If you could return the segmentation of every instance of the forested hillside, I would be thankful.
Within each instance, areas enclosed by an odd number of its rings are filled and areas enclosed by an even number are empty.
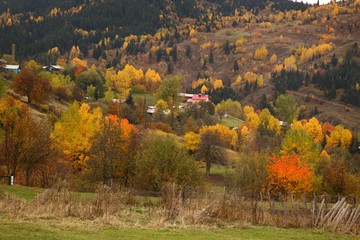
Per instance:
[[[2,2],[3,13],[0,18],[0,176],[17,184],[54,189],[28,203],[14,200],[0,191],[0,213],[22,217],[47,216],[42,220],[70,218],[107,224],[136,226],[166,224],[173,226],[221,226],[240,223],[302,228],[323,227],[358,234],[360,226],[360,208],[357,204],[360,194],[360,0],[310,6],[288,1],[153,0],[66,1]],[[76,199],[73,191],[96,193],[96,197],[86,202]]]
[[[13,1],[1,1],[0,6],[0,26],[1,24],[0,34],[8,37],[0,39],[0,53],[10,53],[11,45],[15,44],[17,48],[17,60],[35,58],[42,62],[50,61],[44,54],[56,47],[62,55],[70,51],[71,47],[75,45],[80,47],[81,51],[87,56],[93,45],[106,38],[114,39],[118,37],[123,38],[131,34],[137,35],[152,34],[161,26],[171,27],[183,18],[190,17],[199,18],[204,11],[205,4],[192,0],[181,1],[161,0],[156,1],[140,0],[129,0],[119,1],[113,0],[97,1],[89,0],[59,1],[40,0],[32,1],[17,0]],[[215,9],[224,15],[233,14],[233,8],[244,6],[257,12],[267,4],[262,0],[256,1],[228,1],[224,3],[216,1],[210,1]],[[274,3],[273,7],[280,9],[299,9],[304,10],[305,5],[298,3],[290,3],[289,1],[281,0]]]

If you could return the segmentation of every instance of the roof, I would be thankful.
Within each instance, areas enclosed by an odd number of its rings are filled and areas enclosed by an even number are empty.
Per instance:
[[[178,93],[178,96],[188,98],[192,98],[194,95],[195,94],[183,93]]]
[[[209,96],[205,94],[195,94],[192,98],[192,100],[208,100]]]
[[[51,65],[47,66],[43,66],[43,69],[46,69],[51,68],[57,70],[63,70],[64,68],[62,66],[58,65]]]
[[[5,69],[12,70],[16,70],[20,68],[20,65],[10,65],[6,64],[4,67]]]

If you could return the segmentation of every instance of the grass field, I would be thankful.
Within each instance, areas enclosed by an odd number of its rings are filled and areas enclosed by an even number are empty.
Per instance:
[[[11,186],[7,185],[4,185],[0,184],[0,191],[4,191],[18,198],[23,199],[28,201],[32,200],[39,194],[45,191],[47,190],[45,189],[33,187],[29,187],[18,185]],[[76,192],[75,195],[78,200],[86,202],[89,201],[94,200],[96,196],[95,193],[90,193]]]
[[[155,96],[153,94],[147,93],[142,94],[136,93],[137,94],[133,94],[133,97],[134,99],[138,97],[144,98],[146,101],[146,105],[150,106],[154,106],[156,103]]]
[[[0,239],[15,239],[20,240],[24,239],[28,240],[43,239],[84,239],[89,240],[96,239],[140,239],[155,239],[159,240],[164,239],[168,240],[175,239],[212,240],[222,239],[226,240],[239,239],[252,239],[256,240],[275,239],[279,240],[292,239],[294,240],[299,239],[325,240],[340,239],[345,240],[356,239],[356,237],[347,235],[332,233],[320,230],[277,229],[279,228],[262,227],[240,228],[209,229],[205,228],[176,229],[164,228],[166,229],[148,228],[133,228],[111,227],[99,227],[91,224],[86,227],[75,225],[71,225],[67,224],[61,225],[43,222],[38,223],[18,222],[9,222],[2,218],[0,221]]]
[[[230,116],[226,117],[228,118],[224,118],[221,120],[221,124],[227,126],[231,128],[234,127],[239,127],[242,123],[243,125],[244,121],[240,119]]]

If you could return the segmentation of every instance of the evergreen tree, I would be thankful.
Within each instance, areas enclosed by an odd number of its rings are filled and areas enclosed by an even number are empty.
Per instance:
[[[190,59],[192,56],[191,46],[190,48],[189,44],[186,49],[186,56]]]
[[[211,65],[214,61],[213,49],[210,50],[209,58],[209,62]]]
[[[235,60],[233,67],[233,71],[236,72],[240,71],[239,70],[238,62]]]

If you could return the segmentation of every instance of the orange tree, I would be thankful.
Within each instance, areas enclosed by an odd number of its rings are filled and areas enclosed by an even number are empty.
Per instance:
[[[312,191],[312,185],[313,173],[307,165],[302,163],[299,157],[295,155],[289,155],[277,156],[273,155],[271,162],[267,167],[268,171],[268,186],[270,191],[274,194],[278,193],[287,194],[297,194],[295,195],[306,193]]]

